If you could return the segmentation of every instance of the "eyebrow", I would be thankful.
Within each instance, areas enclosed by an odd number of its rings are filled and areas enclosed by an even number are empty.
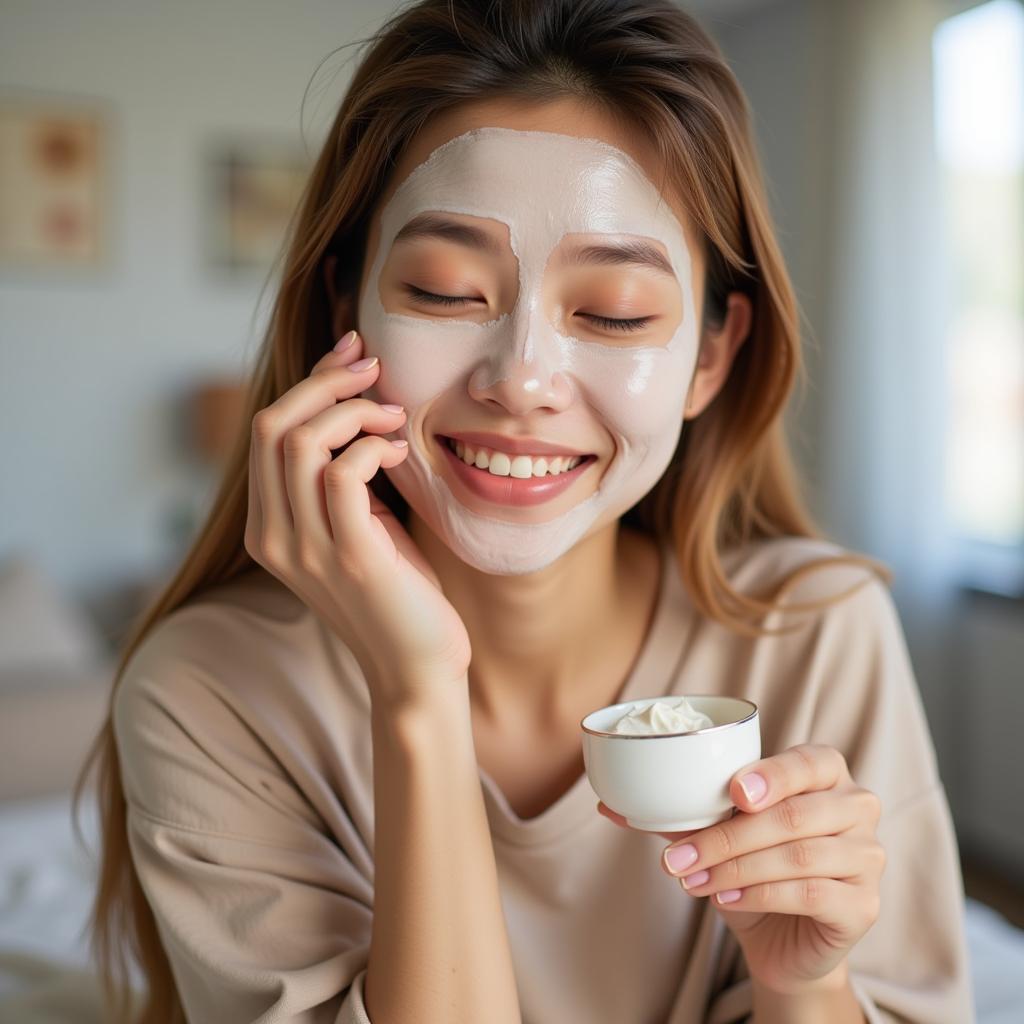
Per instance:
[[[484,230],[474,226],[432,213],[426,213],[415,217],[404,226],[395,236],[394,243],[401,241],[427,237],[440,238],[495,255],[500,255],[503,251],[503,246]]]
[[[572,264],[629,265],[646,267],[674,278],[675,274],[667,258],[652,244],[637,239],[625,242],[612,244],[597,244],[574,247],[566,256],[566,262]]]
[[[675,278],[675,274],[668,259],[652,244],[638,239],[624,242],[580,245],[574,247],[564,256],[567,264],[627,265],[645,267]],[[395,235],[394,242],[423,238],[439,238],[495,255],[501,255],[506,249],[483,229],[433,213],[424,213],[413,218]]]

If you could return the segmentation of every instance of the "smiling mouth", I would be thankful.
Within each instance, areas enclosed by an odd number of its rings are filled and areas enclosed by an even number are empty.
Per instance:
[[[435,439],[467,467],[492,476],[526,481],[533,480],[548,480],[572,473],[591,462],[596,461],[597,456],[593,454],[569,456],[529,455],[506,453],[482,446],[476,446],[448,436],[437,434]]]
[[[542,464],[541,459],[523,455],[510,456],[490,449],[477,449],[443,435],[434,435],[446,469],[445,476],[451,478],[462,494],[494,506],[515,507],[535,506],[550,501],[572,488],[598,458],[595,454],[579,457],[556,456]],[[466,455],[473,455],[472,464],[466,462]],[[477,465],[478,460],[486,465]]]

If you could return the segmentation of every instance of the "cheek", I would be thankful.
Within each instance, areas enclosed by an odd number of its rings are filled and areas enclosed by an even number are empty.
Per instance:
[[[365,328],[364,343],[366,354],[379,356],[381,365],[376,384],[364,393],[371,399],[405,405],[410,421],[415,419],[418,409],[467,379],[482,354],[482,340],[466,325],[452,325],[451,329],[416,322],[413,318],[396,317],[386,314],[374,323],[372,317]]]
[[[596,361],[595,357],[582,356],[577,362],[576,375],[589,402],[610,430],[630,448],[672,454],[681,426],[686,393],[692,368],[688,359],[668,350],[646,350],[633,353],[618,353],[617,357]]]

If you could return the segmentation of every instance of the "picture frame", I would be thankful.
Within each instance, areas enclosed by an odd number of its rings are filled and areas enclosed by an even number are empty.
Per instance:
[[[112,117],[109,107],[101,101],[74,97],[0,93],[0,268],[7,270],[86,269],[106,267],[110,261],[111,217],[110,186]]]
[[[236,138],[207,143],[203,162],[204,180],[202,209],[203,263],[207,269],[227,276],[244,276],[267,271],[279,254],[290,220],[295,212],[310,169],[310,162],[301,146],[286,138]]]

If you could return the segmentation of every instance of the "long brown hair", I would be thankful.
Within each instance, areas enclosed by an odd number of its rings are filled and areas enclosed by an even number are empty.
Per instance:
[[[762,537],[822,537],[805,509],[783,431],[782,412],[801,372],[799,309],[773,232],[744,95],[718,48],[691,16],[665,0],[422,0],[397,12],[369,39],[355,41],[367,47],[320,151],[281,250],[279,287],[249,386],[246,415],[211,509],[174,577],[136,622],[121,649],[107,714],[74,787],[75,812],[91,766],[97,760],[101,836],[100,875],[88,926],[99,973],[115,1021],[128,1020],[132,999],[125,957],[134,955],[148,983],[139,1024],[176,1024],[185,1018],[156,924],[135,872],[126,835],[126,808],[111,717],[116,688],[133,651],[163,618],[201,592],[255,566],[242,542],[247,514],[249,424],[253,416],[303,378],[335,341],[323,267],[329,254],[338,258],[337,288],[352,295],[361,275],[369,220],[397,157],[409,140],[430,117],[461,102],[496,96],[541,100],[573,96],[603,103],[653,140],[675,193],[683,197],[700,235],[706,259],[704,326],[721,323],[728,292],[743,291],[753,303],[752,329],[715,401],[685,427],[675,454],[660,482],[622,520],[672,544],[682,579],[698,611],[747,637],[773,632],[753,621],[779,606],[782,594],[809,571],[838,562],[861,564],[891,584],[888,567],[850,552],[810,561],[759,596],[733,590],[719,560],[725,549]],[[380,473],[372,485],[405,520],[400,495]],[[786,605],[791,610],[818,610],[851,590],[811,603]]]

